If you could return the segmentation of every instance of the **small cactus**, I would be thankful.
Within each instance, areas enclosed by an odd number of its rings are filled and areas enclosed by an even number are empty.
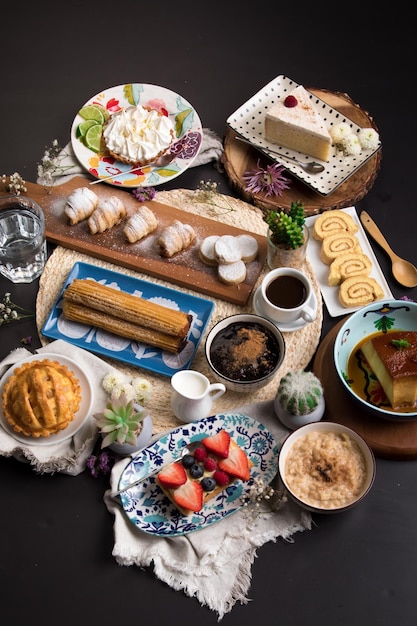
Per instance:
[[[278,212],[271,209],[264,219],[268,225],[271,232],[271,239],[274,244],[279,245],[283,245],[290,249],[296,249],[304,244],[304,234],[305,212],[304,204],[300,202],[292,202],[288,214],[283,211]]]
[[[317,406],[323,394],[323,389],[319,380],[312,372],[300,371],[289,372],[282,377],[277,392],[277,398],[283,408],[289,413],[295,416],[302,415],[307,415],[313,411]]]

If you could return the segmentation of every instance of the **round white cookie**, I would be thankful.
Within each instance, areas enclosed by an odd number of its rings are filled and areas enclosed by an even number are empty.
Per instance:
[[[218,262],[224,264],[234,263],[241,260],[242,254],[239,242],[236,236],[228,235],[222,235],[217,240],[214,245],[216,257]]]
[[[239,243],[241,250],[241,259],[246,263],[252,262],[257,256],[259,248],[256,238],[251,235],[245,234],[241,234],[236,237]]]
[[[235,285],[240,283],[245,280],[247,271],[245,263],[241,259],[233,263],[220,263],[218,266],[218,276],[221,281],[226,284],[231,285]]]
[[[207,265],[214,266],[218,264],[217,257],[215,251],[215,242],[219,239],[219,235],[212,235],[204,238],[201,242],[199,249],[199,255],[202,261]]]

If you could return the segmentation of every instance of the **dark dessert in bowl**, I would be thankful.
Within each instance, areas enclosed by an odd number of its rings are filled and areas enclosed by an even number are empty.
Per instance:
[[[249,392],[262,388],[270,382],[282,364],[285,354],[285,342],[281,331],[270,321],[260,316],[252,314],[236,314],[219,321],[210,331],[205,342],[205,352],[207,361],[215,379],[223,384],[232,391]]]

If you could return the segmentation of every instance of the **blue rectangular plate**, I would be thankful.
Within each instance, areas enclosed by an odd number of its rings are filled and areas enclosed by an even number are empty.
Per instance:
[[[214,303],[208,300],[103,268],[77,261],[73,267],[41,331],[45,337],[64,340],[83,349],[160,374],[171,377],[176,371],[189,368],[214,309]],[[184,311],[193,317],[185,348],[178,355],[121,337],[92,326],[67,320],[62,313],[62,303],[63,293],[67,286],[76,279],[87,279],[87,278],[171,308]]]

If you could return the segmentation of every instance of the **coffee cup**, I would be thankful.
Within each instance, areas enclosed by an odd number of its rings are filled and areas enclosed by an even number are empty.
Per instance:
[[[190,423],[209,416],[211,411],[212,405],[215,400],[225,393],[226,389],[225,385],[221,383],[217,383],[211,384],[208,378],[201,373],[193,370],[180,370],[171,377],[171,385],[173,389],[171,400],[171,407],[175,416],[181,421],[186,423]]]
[[[316,319],[317,311],[312,305],[313,286],[308,277],[300,271],[294,268],[282,267],[273,270],[267,273],[262,281],[260,289],[260,303],[263,311],[269,319],[275,322],[289,324],[297,321],[301,319],[308,323]]]
[[[42,209],[35,201],[27,197],[10,195],[0,198],[0,273],[14,283],[30,283],[41,274],[44,268],[46,257],[45,221]]]

